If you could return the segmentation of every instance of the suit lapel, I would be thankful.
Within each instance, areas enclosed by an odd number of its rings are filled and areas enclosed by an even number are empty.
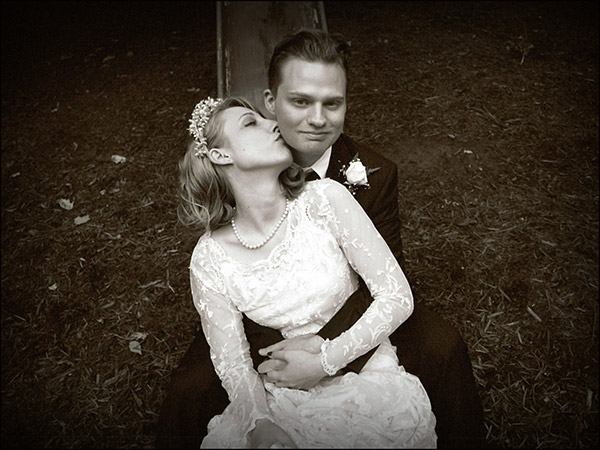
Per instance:
[[[329,166],[326,173],[326,176],[342,184],[346,181],[344,176],[339,173],[344,165],[348,165],[357,152],[356,146],[349,138],[342,134],[334,144],[332,148],[332,153]],[[378,194],[375,190],[366,188],[359,188],[354,196],[368,214],[372,205],[373,201],[377,198]]]
[[[326,172],[326,176],[341,183],[345,181],[343,177],[340,173],[341,169],[345,164],[347,166],[354,155],[349,147],[346,137],[342,134],[334,144],[333,144],[330,162]]]

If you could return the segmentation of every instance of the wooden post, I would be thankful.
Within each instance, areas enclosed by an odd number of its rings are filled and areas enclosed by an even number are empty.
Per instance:
[[[243,96],[267,117],[270,117],[264,107],[263,92],[267,87],[267,75],[269,62],[275,46],[285,35],[293,33],[302,28],[315,28],[327,30],[323,2],[285,1],[217,1],[217,56],[218,94],[220,98],[231,95]]]

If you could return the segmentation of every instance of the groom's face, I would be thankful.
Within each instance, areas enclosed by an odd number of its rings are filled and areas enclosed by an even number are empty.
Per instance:
[[[269,90],[265,91],[265,106],[276,118],[281,134],[286,142],[292,149],[295,162],[304,167],[312,165],[338,138],[342,131],[346,109],[346,76],[344,70],[339,64],[333,63],[312,62],[295,57],[284,62],[281,69],[281,82],[274,93]]]

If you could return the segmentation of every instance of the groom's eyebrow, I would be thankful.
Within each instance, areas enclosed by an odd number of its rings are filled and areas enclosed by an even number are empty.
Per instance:
[[[299,91],[291,91],[287,94],[292,97],[300,97],[305,98],[310,100],[314,100],[314,97],[306,93]],[[324,102],[333,101],[339,101],[344,100],[344,96],[340,95],[341,96],[336,96],[328,97],[324,99]]]

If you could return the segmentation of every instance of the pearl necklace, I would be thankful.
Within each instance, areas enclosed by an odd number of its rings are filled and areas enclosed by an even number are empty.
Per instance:
[[[286,206],[283,214],[279,221],[269,235],[260,243],[256,245],[250,245],[245,242],[241,237],[236,226],[234,218],[231,219],[231,223],[234,234],[240,243],[246,248],[252,250],[260,248],[266,244],[274,235],[280,227],[283,222],[287,216],[289,212],[289,201],[290,200],[286,199]]]

